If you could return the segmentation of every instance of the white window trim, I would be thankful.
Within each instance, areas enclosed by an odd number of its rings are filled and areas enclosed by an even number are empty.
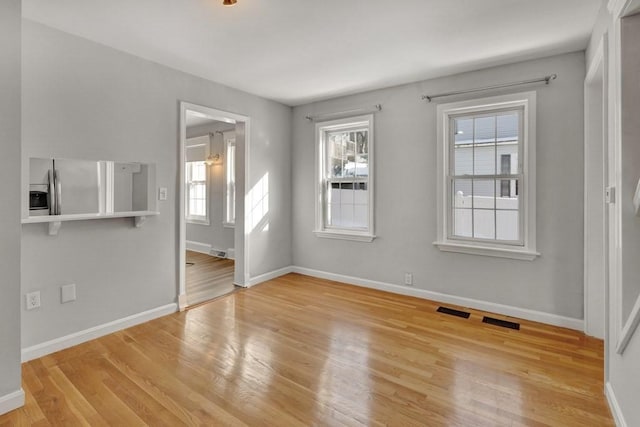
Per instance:
[[[235,217],[233,221],[229,221],[228,208],[229,201],[229,196],[228,191],[229,183],[227,178],[228,158],[229,145],[233,145],[236,146],[236,141],[235,137],[228,137],[229,132],[224,132],[223,136],[224,140],[224,170],[223,174],[224,178],[223,205],[223,227],[228,228],[235,228]],[[235,176],[234,178],[234,192],[235,190]]]
[[[185,219],[187,223],[199,225],[210,225],[210,197],[211,181],[208,167],[205,163],[205,202],[205,208],[206,216],[195,216],[189,215],[189,206],[190,188],[189,186],[190,180],[185,176],[185,198],[186,206]],[[185,162],[185,170],[187,173],[189,169],[188,162]],[[207,154],[209,151],[207,148]]]
[[[314,234],[321,238],[337,239],[364,242],[372,242],[376,237],[374,233],[374,172],[375,168],[374,147],[374,114],[365,115],[345,118],[328,121],[318,122],[315,127],[316,143],[315,180],[316,178],[315,193],[316,217]],[[366,123],[368,127],[368,197],[369,219],[369,229],[364,231],[344,229],[325,228],[325,193],[324,176],[326,156],[325,149],[324,133],[353,127],[355,125],[361,125]]]
[[[536,94],[534,91],[437,105],[437,226],[438,234],[437,239],[433,244],[443,251],[532,261],[541,254],[536,251]],[[475,112],[479,110],[485,111],[502,110],[506,108],[524,108],[522,152],[524,156],[522,167],[523,179],[523,201],[522,214],[524,215],[523,246],[518,246],[482,241],[450,239],[448,235],[449,221],[448,173],[450,166],[449,133],[450,116]]]

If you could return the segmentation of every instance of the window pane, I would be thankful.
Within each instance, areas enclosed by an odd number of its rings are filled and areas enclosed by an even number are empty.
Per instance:
[[[495,162],[496,164],[496,146],[492,143],[484,144],[476,144],[474,147],[474,174],[479,175],[492,175],[496,173]]]
[[[477,179],[473,181],[474,208],[494,208],[494,197],[495,193],[494,186],[495,179]]]
[[[353,204],[354,202],[354,183],[342,183],[340,184],[341,192],[340,199],[340,203],[345,204]]]
[[[519,212],[516,210],[498,210],[496,213],[496,222],[497,226],[496,233],[496,237],[498,240],[513,241],[520,241],[519,232]]]
[[[226,171],[225,175],[226,179],[226,184],[225,188],[226,192],[226,204],[225,221],[228,223],[235,223],[235,154],[236,152],[235,139],[230,139],[226,141]]]
[[[351,132],[331,132],[327,133],[327,140],[328,172],[329,177],[343,177],[346,173],[346,166],[350,161],[353,165],[355,158],[355,133]],[[354,170],[352,166],[352,172]]]
[[[516,193],[516,191],[518,180],[514,179],[510,180],[496,180],[496,209],[501,210],[519,210],[519,197]]]
[[[205,181],[206,179],[206,167],[204,162],[192,162],[192,180],[197,181]]]
[[[472,205],[471,193],[472,191],[472,180],[468,179],[457,179],[453,181],[452,192],[453,192],[452,197],[453,203],[456,208],[464,208],[471,209]]]
[[[452,191],[453,191],[452,198],[454,208],[453,213],[452,234],[461,237],[472,237],[472,192],[472,180],[467,179],[453,180]]]
[[[472,218],[471,216],[473,211],[470,209],[457,209],[457,208],[453,210],[453,227],[452,232],[454,236],[465,237],[472,237]]]
[[[368,131],[363,130],[361,131],[355,132],[356,150],[355,165],[356,169],[355,176],[362,177],[368,177],[368,155],[369,151],[368,146]]]
[[[340,183],[338,182],[329,182],[328,185],[329,188],[327,192],[327,203],[338,204],[341,202],[341,194]]]
[[[495,239],[495,184],[496,180],[480,179],[473,181],[473,206],[474,210],[473,229],[473,237],[487,239]]]
[[[354,205],[354,217],[353,228],[368,228],[368,205]]]
[[[474,143],[476,144],[495,143],[496,129],[496,120],[495,116],[488,116],[486,117],[479,117],[474,119]]]
[[[473,147],[470,145],[461,144],[454,147],[454,175],[469,175],[473,174]]]
[[[518,168],[518,142],[502,142],[498,144],[497,148],[497,152],[499,163],[499,168],[498,173],[503,174],[514,174],[519,173]]]
[[[474,219],[473,230],[474,230],[473,237],[477,238],[490,239],[495,239],[495,210],[475,209],[473,211],[474,215]]]
[[[497,116],[497,138],[498,142],[517,141],[519,138],[519,122],[517,113],[510,113]]]
[[[368,205],[368,187],[367,183],[356,183],[354,194],[354,202],[355,204],[364,205]]]
[[[453,130],[455,142],[456,145],[461,144],[469,144],[473,143],[473,119],[469,118],[457,118],[453,120]]]

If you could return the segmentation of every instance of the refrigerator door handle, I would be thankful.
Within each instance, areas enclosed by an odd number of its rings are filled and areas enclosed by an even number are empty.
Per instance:
[[[54,172],[55,188],[55,196],[56,200],[55,204],[56,208],[56,215],[61,215],[62,213],[62,188],[60,179],[59,175],[59,171],[55,170]]]
[[[50,169],[48,172],[48,196],[47,194],[49,205],[49,215],[57,215],[57,206],[56,201],[57,197],[55,191],[55,181],[53,175],[53,170]]]

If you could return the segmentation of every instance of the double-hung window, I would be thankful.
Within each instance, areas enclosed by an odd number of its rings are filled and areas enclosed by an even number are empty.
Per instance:
[[[186,220],[192,223],[209,224],[207,184],[207,166],[205,161],[190,161],[186,163],[186,188],[187,204]]]
[[[225,167],[224,210],[225,219],[223,225],[227,227],[231,227],[235,226],[235,203],[236,205],[235,163],[236,143],[235,138],[229,138],[225,140]]]
[[[316,123],[316,149],[317,155],[316,176],[317,180],[316,207],[316,235],[320,237],[337,238],[369,242],[374,239],[373,220],[373,115],[362,116],[324,122]]]
[[[538,255],[535,249],[535,92],[524,93],[442,105],[438,106],[438,170],[439,184],[438,239],[435,243],[441,250],[531,260]]]

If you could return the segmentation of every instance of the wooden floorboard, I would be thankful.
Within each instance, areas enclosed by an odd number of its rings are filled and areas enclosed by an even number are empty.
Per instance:
[[[216,298],[234,291],[236,288],[233,283],[234,269],[235,264],[234,260],[216,257],[209,255],[187,250],[186,255],[187,266],[186,267],[186,281],[187,301],[188,305],[192,306]]]
[[[438,303],[336,283],[293,273],[246,290],[238,291],[187,311],[162,318],[23,364],[23,384],[26,394],[26,407],[0,417],[0,426],[29,425],[134,425],[362,426],[614,426],[603,393],[603,342],[575,331],[497,315],[493,316],[521,323],[520,331],[482,323],[483,312],[452,306],[472,313],[469,320],[436,312]]]

